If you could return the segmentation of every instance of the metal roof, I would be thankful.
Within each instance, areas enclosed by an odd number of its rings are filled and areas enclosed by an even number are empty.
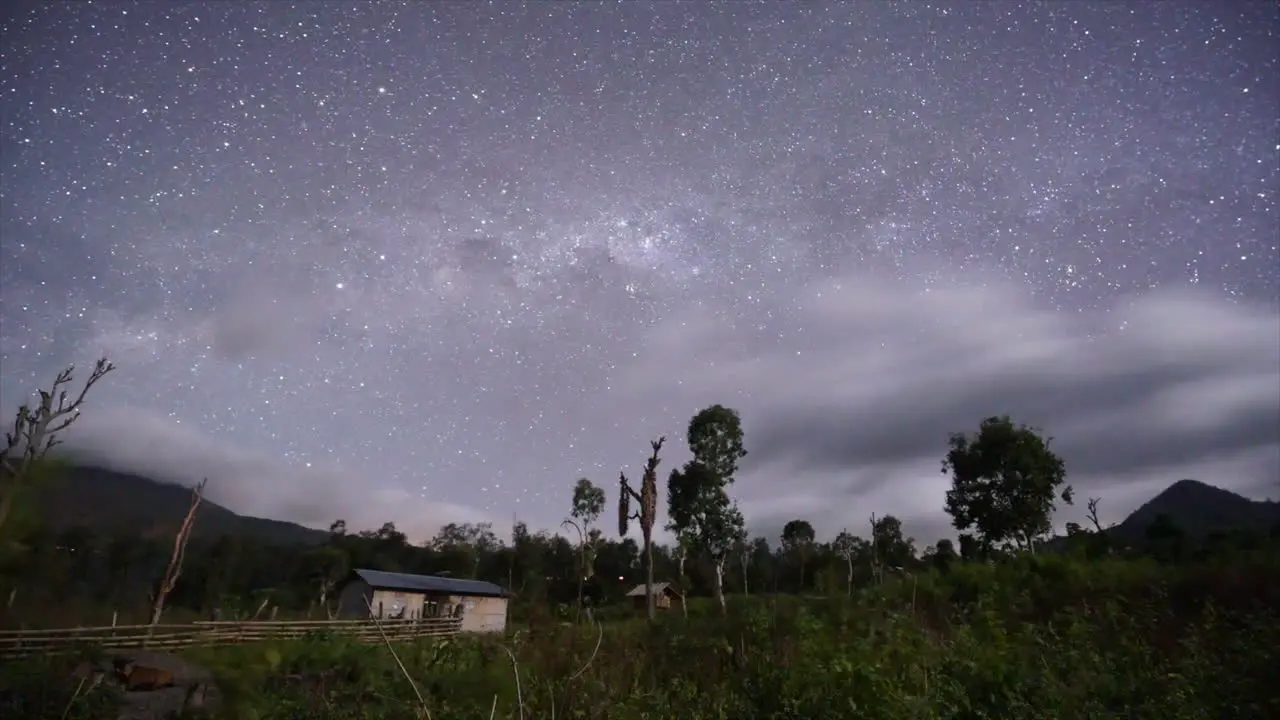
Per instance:
[[[430,592],[466,596],[495,597],[508,597],[507,591],[495,584],[482,581],[380,571],[367,569],[355,569],[354,574],[373,588],[417,592]]]
[[[653,595],[659,595],[669,591],[678,596],[682,596],[681,593],[668,582],[659,582],[653,584]],[[628,597],[645,597],[645,584],[639,584],[625,595]]]

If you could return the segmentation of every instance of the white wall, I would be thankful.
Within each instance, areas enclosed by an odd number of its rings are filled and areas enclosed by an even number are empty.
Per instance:
[[[452,603],[460,603],[464,605],[461,630],[465,632],[490,633],[499,633],[505,631],[508,607],[508,598],[491,597],[451,596],[448,600]]]
[[[375,616],[381,611],[381,617],[389,617],[398,602],[405,607],[405,619],[420,618],[427,597],[419,593],[381,589],[374,590],[365,582],[357,579],[347,584],[339,594],[338,603],[338,618],[369,618],[369,611],[365,603],[367,598]],[[444,597],[436,596],[440,602],[449,606],[463,604],[463,618],[461,628],[462,632],[497,633],[505,631],[508,611],[508,599],[499,597],[450,596]]]

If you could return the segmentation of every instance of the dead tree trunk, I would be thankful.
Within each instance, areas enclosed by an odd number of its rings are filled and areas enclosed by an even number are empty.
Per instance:
[[[646,567],[646,579],[645,584],[647,616],[650,620],[655,620],[654,575],[652,540],[652,533],[656,519],[657,481],[656,470],[660,462],[659,454],[666,437],[660,437],[655,441],[651,441],[652,453],[646,464],[640,493],[632,489],[624,472],[620,474],[619,517],[619,535],[626,535],[629,521],[634,518],[639,521],[641,526]],[[640,505],[639,511],[632,515],[629,510],[629,503],[634,498]]]
[[[196,512],[202,501],[203,491],[208,479],[203,479],[192,490],[190,507],[176,535],[170,560],[160,584],[155,592],[150,624],[152,628],[159,624],[168,594],[172,591],[181,575],[187,545],[194,526]]]

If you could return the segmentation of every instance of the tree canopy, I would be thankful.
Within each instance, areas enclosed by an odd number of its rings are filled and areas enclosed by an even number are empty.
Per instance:
[[[954,527],[961,532],[975,530],[978,541],[987,548],[1009,544],[1029,549],[1035,540],[1049,533],[1056,496],[1069,505],[1072,500],[1071,486],[1065,486],[1066,473],[1064,463],[1050,448],[1050,439],[1042,437],[1037,429],[1024,425],[1015,425],[1007,415],[984,419],[975,435],[956,433],[950,437],[950,449],[942,463],[942,473],[952,475],[952,488],[946,494],[946,511],[952,516]]]

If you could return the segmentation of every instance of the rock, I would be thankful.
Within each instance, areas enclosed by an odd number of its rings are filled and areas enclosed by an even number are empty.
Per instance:
[[[171,654],[142,650],[123,650],[109,653],[106,660],[112,665],[109,682],[123,690],[123,701],[118,720],[166,720],[190,710],[217,711],[221,698],[210,671]]]

